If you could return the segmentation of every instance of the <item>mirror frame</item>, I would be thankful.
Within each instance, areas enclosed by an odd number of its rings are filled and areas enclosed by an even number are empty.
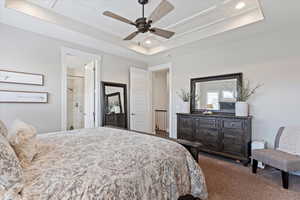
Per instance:
[[[116,87],[123,88],[124,94],[124,107],[122,111],[124,111],[125,117],[125,122],[126,120],[125,127],[126,125],[125,129],[128,129],[129,126],[127,125],[129,124],[128,121],[127,97],[127,84],[117,83],[112,82],[108,82],[102,81],[102,100],[103,98],[102,105],[102,126],[105,126],[105,119],[106,99],[106,91],[105,87],[107,86],[112,87]],[[122,108],[122,105],[121,106]]]
[[[195,78],[191,79],[191,87],[190,103],[191,101],[190,107],[191,113],[202,113],[207,110],[205,109],[196,109],[195,106],[195,96],[196,83],[201,82],[205,82],[221,80],[237,79],[237,98],[241,97],[240,96],[240,89],[238,89],[242,87],[243,78],[243,74],[241,73],[232,73],[234,74],[229,74],[214,76],[205,77],[199,78]],[[212,110],[213,113],[224,114],[233,114],[235,113],[220,111],[222,110]]]

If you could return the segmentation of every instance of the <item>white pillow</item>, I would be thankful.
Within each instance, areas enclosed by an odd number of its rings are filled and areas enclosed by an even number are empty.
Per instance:
[[[21,166],[24,168],[28,167],[31,163],[34,157],[37,153],[37,143],[36,138],[37,132],[35,128],[34,127],[19,120],[16,120],[13,124],[9,132],[8,137],[9,142],[15,151],[19,159]]]

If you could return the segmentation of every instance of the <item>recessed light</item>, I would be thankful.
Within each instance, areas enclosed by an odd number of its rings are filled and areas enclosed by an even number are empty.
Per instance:
[[[152,43],[151,40],[146,40],[145,43],[149,45]]]
[[[236,6],[235,8],[238,10],[239,10],[243,9],[246,5],[246,3],[244,2],[239,2]]]

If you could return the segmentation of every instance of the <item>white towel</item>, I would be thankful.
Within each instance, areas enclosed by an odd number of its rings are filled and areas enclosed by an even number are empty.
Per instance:
[[[286,127],[283,132],[280,139],[279,144],[278,150],[295,155],[299,155],[300,157],[300,127]]]

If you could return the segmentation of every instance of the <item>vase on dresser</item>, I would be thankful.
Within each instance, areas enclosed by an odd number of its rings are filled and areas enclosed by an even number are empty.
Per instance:
[[[249,104],[246,102],[241,101],[237,101],[235,105],[235,110],[236,116],[242,117],[246,117],[249,116]]]

